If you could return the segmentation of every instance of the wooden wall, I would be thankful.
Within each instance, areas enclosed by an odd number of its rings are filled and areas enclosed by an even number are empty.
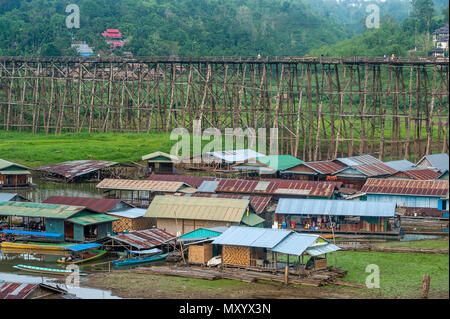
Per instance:
[[[206,264],[213,256],[213,248],[212,244],[208,243],[209,244],[199,245],[189,245],[188,256],[188,261],[191,263],[197,263]]]

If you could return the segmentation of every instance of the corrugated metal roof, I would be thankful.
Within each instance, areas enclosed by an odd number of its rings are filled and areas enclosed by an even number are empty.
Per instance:
[[[213,244],[222,245],[243,246],[247,247],[264,248],[280,253],[294,255],[300,255],[310,247],[314,247],[314,243],[319,239],[325,243],[328,242],[318,235],[306,234],[297,233],[291,230],[264,228],[257,228],[237,226],[232,226],[219,236],[214,239]]]
[[[199,176],[188,176],[172,174],[151,174],[148,180],[159,181],[170,181],[183,182],[191,186],[199,188],[198,187],[205,181],[213,181],[217,179],[213,177]]]
[[[0,215],[7,216],[37,217],[50,218],[62,219],[66,219],[81,211],[85,210],[85,207],[74,206],[64,205],[46,204],[29,202],[0,202]]]
[[[55,174],[71,179],[75,177],[80,176],[108,167],[118,164],[117,162],[102,161],[90,160],[78,160],[74,161],[69,161],[57,164],[50,165],[33,168],[34,170],[46,172]]]
[[[408,170],[413,168],[415,164],[407,160],[396,160],[398,161],[393,161],[385,162],[385,164],[395,170],[400,171]]]
[[[395,212],[396,204],[392,202],[382,202],[360,201],[336,200],[310,199],[282,198],[279,201],[275,211],[276,214],[310,215],[324,215],[347,216],[367,216],[390,217],[395,216]]]
[[[381,161],[374,157],[368,154],[363,155],[345,158],[338,158],[333,161],[338,161],[350,167],[359,171],[368,177],[377,176],[391,175],[397,172],[396,170],[386,165]]]
[[[4,282],[0,282],[0,299],[24,299],[38,287],[38,284],[20,283]]]
[[[159,246],[175,238],[175,236],[169,233],[157,228],[152,228],[154,229],[149,229],[118,234],[119,235],[109,236],[109,237],[137,248],[138,249],[149,249],[154,247]]]
[[[116,179],[104,179],[95,187],[102,189],[128,190],[140,191],[163,192],[176,192],[180,190],[184,186],[186,186],[186,184],[182,182],[158,181],[148,180],[138,180]]]
[[[262,224],[265,220],[254,213],[249,213],[248,215],[245,213],[242,218],[241,222],[246,225],[251,226],[256,226]]]
[[[449,170],[449,158],[448,154],[444,153],[440,153],[442,154],[434,154],[426,155],[415,165],[420,166],[424,166],[428,167],[429,166],[424,163],[424,159],[428,160],[428,161],[431,165],[431,167],[436,168],[442,171]]]
[[[306,251],[309,255],[313,256],[317,256],[321,255],[335,251],[340,250],[341,248],[335,245],[330,243],[327,243],[323,245],[319,245],[307,248]]]
[[[354,157],[339,158],[335,159],[346,165],[350,167],[351,167],[364,164],[376,164],[382,162],[376,158],[371,155],[367,154],[363,154],[365,155],[353,156]]]
[[[435,171],[431,169],[412,169],[410,170],[406,170],[402,172],[400,172],[404,174],[415,180],[432,180],[436,179],[441,176],[441,173]]]
[[[16,197],[18,195],[14,193],[0,193],[0,202],[5,201],[10,201]]]
[[[364,164],[360,165],[352,166],[352,168],[357,170],[369,177],[380,176],[388,176],[396,173],[397,171],[388,166],[383,163],[373,163],[371,164]]]
[[[347,166],[343,164],[338,162],[328,161],[319,161],[315,162],[307,162],[303,164],[319,173],[324,175],[333,174],[342,170],[346,168]]]
[[[25,170],[28,169],[27,167],[16,163],[11,162],[6,160],[0,159],[0,170],[3,170],[12,166],[17,166],[17,167],[25,169]]]
[[[277,245],[279,242],[289,235],[293,231],[279,229],[263,228],[248,227],[236,226],[232,226],[213,241],[213,244],[241,246],[266,248],[270,249]]]
[[[1,170],[0,173],[0,175],[31,175],[31,173],[27,170]]]
[[[119,220],[119,218],[106,214],[92,213],[86,212],[82,212],[80,213],[75,215],[67,219],[71,222],[82,225],[90,225],[104,223]]]
[[[444,180],[428,180],[426,181],[420,180],[390,179],[368,179],[360,191],[369,194],[394,194],[403,195],[426,196],[438,197],[446,195],[449,189],[449,182]]]
[[[266,195],[285,194],[293,194],[317,197],[331,197],[336,187],[340,187],[343,183],[339,182],[308,181],[298,180],[274,179],[252,180],[238,179],[220,178],[206,177],[190,176],[154,174],[150,178],[151,180],[166,181],[182,181],[192,186],[200,187],[204,181],[210,181],[219,182],[214,192],[221,193],[248,194],[255,195],[262,194]],[[208,183],[207,191],[212,191],[212,186],[216,183]]]
[[[265,156],[265,154],[260,153],[250,149],[241,149],[237,150],[223,151],[209,152],[205,153],[208,154],[214,157],[227,163],[233,163],[242,162],[246,160],[262,156]]]
[[[213,198],[198,198],[182,196],[155,196],[146,212],[145,217],[160,218],[203,220],[208,220],[234,222],[241,222],[244,213],[249,205],[249,200],[237,199]]]
[[[285,170],[298,165],[304,163],[303,161],[297,158],[290,155],[269,155],[267,156],[260,156],[253,159],[247,160],[240,164],[234,166],[233,168],[236,169],[244,168],[251,169],[265,168],[275,172],[279,170]],[[252,166],[246,166],[251,162]]]
[[[253,209],[257,214],[261,214],[269,203],[272,197],[273,196],[252,196],[244,195],[230,194],[226,194],[196,193],[194,194],[184,194],[184,196],[199,197],[221,198],[240,199],[245,199],[250,201],[250,204]]]
[[[188,241],[195,240],[209,238],[216,237],[225,231],[217,231],[204,228],[200,228],[180,236],[180,239],[185,240],[190,240]]]
[[[271,250],[275,252],[292,255],[300,255],[320,237],[318,235],[302,234],[292,232],[274,247]]]
[[[51,196],[43,201],[43,203],[54,204],[61,204],[77,206],[82,206],[87,208],[95,212],[102,213],[107,213],[119,204],[122,201],[119,199],[110,199],[98,198],[80,197],[58,196]]]
[[[124,210],[108,213],[109,215],[123,217],[134,219],[135,218],[139,218],[144,216],[146,212],[146,209],[136,208],[129,208],[131,209]]]
[[[203,183],[198,187],[197,191],[200,192],[214,193],[219,183],[219,181],[203,181]]]
[[[180,159],[176,156],[166,153],[159,151],[155,152],[153,152],[153,153],[142,156],[142,160],[145,160],[155,162],[178,162],[179,160]],[[159,157],[162,157],[166,159],[164,160],[152,160]]]

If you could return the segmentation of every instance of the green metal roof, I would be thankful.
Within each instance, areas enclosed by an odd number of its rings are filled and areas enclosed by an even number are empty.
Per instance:
[[[249,226],[255,226],[260,224],[264,222],[264,219],[259,216],[258,215],[253,213],[249,213],[248,216],[245,213],[241,221],[243,223]]]
[[[303,161],[297,158],[290,155],[269,155],[267,156],[261,156],[256,158],[256,161],[262,164],[275,170],[284,170],[304,163]]]
[[[111,222],[116,220],[120,219],[106,214],[102,214],[85,212],[81,212],[70,218],[67,221],[78,224],[85,226],[86,225],[98,224],[100,223]]]
[[[62,219],[66,219],[79,212],[86,208],[79,206],[61,205],[26,202],[0,202],[0,216],[9,216],[32,217],[51,218]]]
[[[220,232],[219,232],[203,228],[201,228],[185,234],[180,237],[181,238],[183,239],[188,238],[202,238],[219,236],[222,233]]]
[[[0,160],[0,170],[5,170],[11,167],[15,167],[21,169],[28,169],[28,168],[22,165],[21,165],[11,162],[1,159]]]
[[[173,155],[162,152],[160,151],[158,151],[153,153],[142,156],[142,160],[146,160],[150,162],[156,162],[171,163],[176,162],[180,159],[178,157]]]
[[[186,197],[182,196],[165,196],[157,195],[152,201],[144,217],[159,218],[203,220],[225,221],[232,222],[241,222],[243,216],[249,206],[249,200],[239,199],[217,198]]]

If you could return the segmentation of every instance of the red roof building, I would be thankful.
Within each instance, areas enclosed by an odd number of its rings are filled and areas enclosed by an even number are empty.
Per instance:
[[[108,29],[102,33],[100,34],[104,37],[106,37],[112,39],[118,39],[122,37],[122,36],[119,30],[117,29]]]

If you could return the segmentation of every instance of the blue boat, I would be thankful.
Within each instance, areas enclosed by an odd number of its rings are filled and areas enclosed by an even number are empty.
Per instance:
[[[166,253],[162,254],[159,254],[151,256],[138,258],[132,258],[121,260],[112,261],[113,266],[133,266],[139,264],[151,262],[161,261],[165,259],[169,254],[170,253]]]

